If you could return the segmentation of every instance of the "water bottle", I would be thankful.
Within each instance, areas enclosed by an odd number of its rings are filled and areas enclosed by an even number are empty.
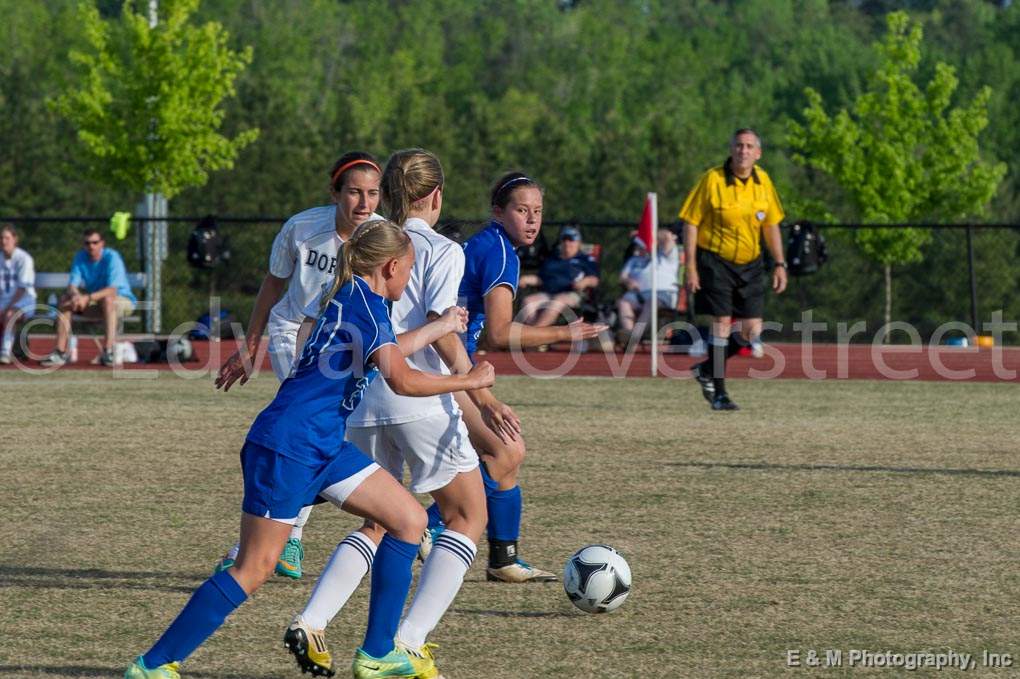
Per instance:
[[[76,363],[78,359],[78,337],[72,334],[69,338],[68,342],[69,362],[72,363]]]

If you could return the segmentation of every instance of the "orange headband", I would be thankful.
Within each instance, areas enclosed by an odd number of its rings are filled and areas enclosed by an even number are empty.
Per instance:
[[[338,168],[333,174],[331,184],[335,184],[338,178],[344,171],[357,164],[365,164],[376,170],[381,176],[382,172],[375,162],[367,159],[356,159],[346,163]]]

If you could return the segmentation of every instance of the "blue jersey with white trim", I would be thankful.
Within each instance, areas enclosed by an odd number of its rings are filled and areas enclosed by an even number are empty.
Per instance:
[[[516,297],[520,270],[520,262],[515,250],[502,225],[491,221],[487,227],[470,238],[465,244],[465,269],[459,291],[460,304],[466,307],[469,315],[465,344],[468,354],[473,357],[482,331],[485,325],[485,296],[499,285],[506,285]]]
[[[282,384],[274,400],[257,416],[247,436],[248,440],[294,459],[311,464],[319,464],[336,456],[343,445],[347,419],[358,406],[367,387],[378,375],[378,368],[368,362],[374,352],[386,344],[396,344],[385,300],[371,290],[365,279],[355,276],[353,280],[340,288],[320,315],[291,374]]]

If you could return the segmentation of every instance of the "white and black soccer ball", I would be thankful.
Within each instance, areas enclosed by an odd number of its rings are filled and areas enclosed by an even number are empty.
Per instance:
[[[192,360],[194,356],[193,346],[188,338],[182,336],[169,341],[167,348],[167,357],[168,361],[185,362]]]
[[[604,613],[617,609],[627,598],[631,588],[631,573],[629,565],[620,553],[606,545],[589,545],[580,549],[567,560],[564,568],[563,581],[565,592],[574,605],[585,612],[594,613]]]

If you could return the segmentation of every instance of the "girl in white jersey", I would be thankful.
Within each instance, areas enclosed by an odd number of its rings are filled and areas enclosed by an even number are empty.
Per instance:
[[[371,385],[361,405],[348,422],[347,438],[400,480],[405,463],[410,470],[410,491],[432,494],[440,506],[447,529],[437,540],[423,567],[415,597],[397,633],[397,644],[431,657],[424,641],[452,602],[475,555],[476,546],[486,522],[485,500],[478,458],[456,400],[448,394],[425,398],[400,397],[381,382]],[[382,178],[383,197],[392,220],[403,225],[415,248],[415,262],[405,294],[392,306],[391,321],[396,333],[421,327],[456,303],[465,260],[462,247],[432,230],[441,212],[444,177],[438,158],[424,150],[412,149],[395,152],[388,162]],[[375,523],[367,522],[338,545],[317,583],[307,606],[286,631],[284,641],[304,671],[331,676],[332,658],[324,643],[323,629],[343,606],[370,568],[383,532]],[[409,365],[424,372],[444,375],[470,372],[471,363],[458,336],[449,336],[408,357]],[[499,414],[506,436],[516,436],[516,418],[485,389],[466,392],[483,407]]]
[[[0,228],[0,332],[2,336],[0,347],[0,364],[10,364],[12,360],[12,349],[14,341],[14,331],[18,322],[28,319],[33,315],[36,303],[34,261],[26,251],[17,247],[18,235],[14,227],[7,223]]]
[[[290,373],[295,357],[296,336],[307,304],[317,301],[324,285],[333,281],[336,273],[338,250],[360,224],[371,218],[379,218],[374,213],[378,205],[381,171],[372,154],[356,151],[341,155],[330,172],[330,194],[334,204],[305,210],[289,218],[273,242],[269,269],[256,298],[243,344],[222,366],[214,384],[226,391],[238,380],[244,385],[262,358],[259,349],[266,328],[270,339],[268,350],[274,372],[281,383]],[[301,511],[276,568],[277,574],[297,579],[302,576],[301,563],[304,553],[301,538],[311,507]],[[236,544],[217,565],[217,571],[230,567],[236,557]]]

